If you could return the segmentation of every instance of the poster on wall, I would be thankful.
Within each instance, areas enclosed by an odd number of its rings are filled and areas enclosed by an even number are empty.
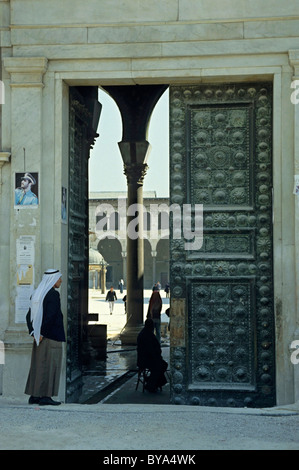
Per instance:
[[[16,272],[17,280],[15,306],[15,323],[26,323],[26,315],[28,311],[30,303],[30,298],[34,290],[34,272],[35,250],[35,236],[28,235],[19,237],[16,241],[16,262],[17,268]]]
[[[15,173],[15,181],[14,208],[24,208],[28,207],[32,208],[37,207],[39,202],[38,195],[38,173],[34,172],[27,172],[23,173]]]

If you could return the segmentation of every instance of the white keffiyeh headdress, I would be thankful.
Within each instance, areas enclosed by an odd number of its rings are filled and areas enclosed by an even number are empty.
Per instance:
[[[56,283],[62,275],[59,270],[49,269],[44,273],[42,280],[39,285],[32,295],[31,300],[30,306],[31,310],[31,320],[33,328],[33,334],[36,341],[37,345],[39,345],[40,335],[41,326],[43,317],[43,302],[46,295],[49,291]]]

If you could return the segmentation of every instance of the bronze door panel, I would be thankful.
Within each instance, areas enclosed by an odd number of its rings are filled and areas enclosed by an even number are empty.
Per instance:
[[[172,298],[185,301],[185,317],[183,341],[178,341],[172,336],[171,363],[173,374],[172,401],[176,403],[187,403],[222,406],[271,406],[275,404],[274,323],[273,303],[272,236],[272,83],[257,83],[252,84],[219,84],[192,86],[174,86],[170,88],[170,184],[171,204],[191,204],[193,220],[195,204],[203,204],[203,244],[200,250],[185,250],[185,240],[170,238],[171,278]],[[176,324],[175,301],[172,321]]]

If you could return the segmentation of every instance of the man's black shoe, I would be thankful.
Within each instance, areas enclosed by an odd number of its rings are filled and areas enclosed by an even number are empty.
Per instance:
[[[41,406],[50,405],[57,406],[61,404],[61,402],[55,401],[50,397],[42,397],[39,402],[40,407]]]
[[[28,402],[30,404],[39,404],[40,401],[40,397],[38,397],[30,396]]]

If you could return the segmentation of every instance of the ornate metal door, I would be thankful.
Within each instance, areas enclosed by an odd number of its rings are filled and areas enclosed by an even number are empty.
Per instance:
[[[84,320],[88,311],[88,162],[90,147],[97,135],[96,131],[99,114],[96,87],[70,87],[69,116],[69,212],[68,216],[69,238],[68,293],[67,359],[67,402],[76,401],[80,392],[82,384],[82,360],[85,330]]]
[[[195,204],[203,204],[203,244],[201,249],[196,251],[185,251],[184,240],[175,240],[171,236],[171,338],[172,402],[222,406],[273,406],[275,402],[274,327],[272,256],[272,87],[271,83],[238,84],[187,86],[174,86],[170,88],[170,129],[171,203],[190,204],[194,215]]]

